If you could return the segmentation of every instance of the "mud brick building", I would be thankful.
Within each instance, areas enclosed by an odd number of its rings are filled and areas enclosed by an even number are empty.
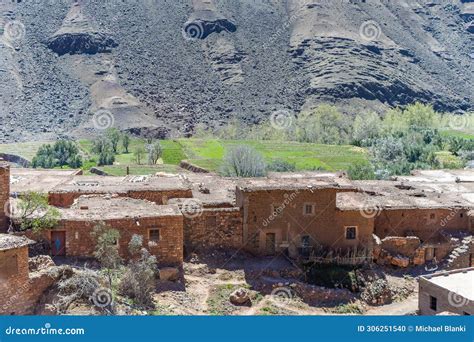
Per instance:
[[[273,255],[284,251],[292,257],[297,257],[302,249],[321,245],[336,249],[345,249],[359,246],[370,245],[372,238],[372,221],[358,215],[340,212],[336,205],[337,193],[345,191],[357,191],[347,180],[341,178],[323,179],[293,178],[281,178],[276,180],[262,179],[247,180],[237,187],[237,204],[241,207],[243,219],[243,237],[246,249],[250,252],[261,255]]]
[[[35,306],[42,294],[55,280],[46,274],[40,272],[30,273],[29,268],[28,246],[34,242],[25,237],[21,237],[4,234],[0,234],[0,315],[18,315],[33,314]]]
[[[461,315],[474,315],[474,268],[468,268],[466,269],[460,269],[447,272],[441,272],[419,278],[419,310],[421,315],[435,315],[444,312],[449,312]]]
[[[8,219],[7,214],[8,208],[5,208],[8,206],[8,202],[10,195],[10,167],[8,164],[0,162],[0,233],[7,227]]]
[[[182,180],[178,177],[133,176],[120,177],[106,176],[78,176],[67,180],[57,185],[49,191],[49,201],[51,205],[59,207],[70,207],[78,197],[85,194],[116,194],[120,196],[151,201],[157,204],[166,204],[170,198],[183,198],[192,197],[192,193],[189,185],[184,184]]]
[[[75,200],[74,204],[69,208],[60,209],[61,219],[58,225],[52,230],[46,232],[44,237],[51,242],[52,256],[92,257],[95,246],[95,240],[91,234],[95,226],[101,221],[109,227],[118,230],[120,234],[117,244],[120,256],[126,259],[130,258],[128,247],[129,242],[134,234],[142,236],[144,245],[152,255],[156,255],[159,266],[180,266],[183,261],[183,217],[177,206],[171,205],[158,205],[149,201],[123,197],[116,195],[83,195]]]

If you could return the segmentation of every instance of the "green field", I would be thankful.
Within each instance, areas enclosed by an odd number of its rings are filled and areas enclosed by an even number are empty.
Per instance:
[[[444,130],[446,131],[441,131],[441,135],[446,136],[448,136],[466,139],[473,139],[474,141],[474,133],[471,133],[463,131],[449,130]]]
[[[264,156],[267,162],[278,159],[284,160],[295,164],[298,170],[311,170],[322,169],[330,171],[343,170],[353,163],[367,159],[367,155],[365,150],[354,146],[346,146],[326,145],[292,142],[270,141],[248,141],[220,140],[180,139],[179,142],[182,146],[190,162],[201,167],[212,170],[218,170],[226,150],[240,144],[252,146]]]
[[[163,155],[157,166],[136,165],[133,152],[139,145],[144,146],[146,142],[142,139],[132,138],[129,148],[129,153],[124,153],[123,148],[119,145],[119,152],[116,156],[116,163],[112,166],[99,167],[106,172],[113,175],[125,175],[127,165],[131,174],[143,174],[161,171],[166,172],[175,172],[181,160],[187,160],[196,165],[216,172],[219,168],[226,150],[240,144],[249,145],[260,151],[268,163],[277,159],[295,163],[297,170],[313,170],[322,169],[330,171],[343,170],[355,162],[367,159],[366,150],[352,146],[346,146],[324,145],[305,143],[274,141],[254,141],[248,140],[242,141],[206,139],[190,139],[164,140],[160,141],[163,148]],[[29,143],[6,144],[0,146],[0,152],[17,154],[31,160],[41,144],[46,142],[33,142]],[[85,161],[84,169],[88,170],[93,165],[96,157],[92,151],[92,140],[79,140],[78,144]]]

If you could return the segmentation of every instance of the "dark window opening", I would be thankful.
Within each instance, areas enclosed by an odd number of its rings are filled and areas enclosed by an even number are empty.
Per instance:
[[[357,229],[356,227],[346,227],[346,239],[351,240],[356,239]]]
[[[149,240],[152,241],[160,241],[160,229],[150,229],[149,232]]]
[[[437,311],[437,298],[432,296],[430,296],[430,309],[436,311]]]

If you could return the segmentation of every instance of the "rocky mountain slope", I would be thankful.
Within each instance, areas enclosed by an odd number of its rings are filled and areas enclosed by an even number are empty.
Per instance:
[[[0,141],[50,139],[59,136],[85,136],[110,125],[137,133],[149,132],[160,137],[192,132],[198,122],[211,126],[221,125],[234,118],[248,122],[257,122],[268,117],[274,111],[284,109],[296,114],[322,102],[335,103],[349,115],[361,110],[377,110],[418,101],[430,103],[443,112],[473,110],[474,2],[465,0],[179,0],[83,0],[5,1],[0,2]]]

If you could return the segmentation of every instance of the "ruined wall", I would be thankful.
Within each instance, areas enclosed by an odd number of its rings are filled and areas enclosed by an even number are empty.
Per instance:
[[[35,306],[45,290],[53,284],[54,279],[43,272],[29,273],[28,256],[28,246],[23,247],[0,252],[0,259],[4,260],[8,258],[16,258],[16,273],[8,276],[0,274],[0,315],[27,315],[34,314]]]
[[[435,237],[436,233],[442,230],[448,231],[463,230],[469,231],[469,222],[467,213],[468,211],[464,209],[402,209],[398,210],[383,210],[375,219],[375,234],[383,239],[388,236],[417,236],[423,241]]]
[[[243,216],[244,220],[243,229],[244,243],[247,250],[253,253],[263,255],[272,255],[271,247],[273,236],[268,234],[275,234],[275,253],[281,252],[287,249],[292,257],[297,254],[297,250],[302,247],[302,241],[305,236],[309,236],[310,244],[314,246],[318,244],[336,249],[352,247],[359,242],[345,239],[344,225],[357,225],[362,234],[358,236],[364,240],[371,237],[366,236],[368,232],[372,233],[370,220],[366,220],[357,213],[341,214],[337,221],[336,196],[338,189],[305,189],[303,190],[279,190],[244,192],[237,190],[237,202],[243,209]],[[314,205],[314,212],[310,214],[304,213],[305,205]],[[272,205],[282,209],[274,216]]]
[[[240,208],[217,208],[209,209],[205,208],[197,217],[184,217],[184,239],[187,252],[217,248],[227,248],[236,249],[241,248],[243,244],[242,225],[242,218]]]
[[[117,190],[116,194],[123,197],[130,197],[130,198],[147,200],[155,203],[159,205],[166,204],[168,199],[177,198],[188,198],[192,197],[192,191],[188,189],[179,189],[175,190],[137,190],[123,191]],[[61,192],[63,191],[53,191],[49,193],[49,204],[58,207],[66,208],[71,206],[77,198],[83,195],[90,194],[104,195],[106,193],[97,189],[97,191],[90,191],[90,188],[87,192],[75,191]]]
[[[5,208],[10,196],[10,167],[8,164],[4,164],[0,163],[0,232],[5,232],[8,228],[8,218],[5,212]]]
[[[104,220],[106,224],[120,232],[119,247],[120,256],[126,259],[130,257],[128,250],[128,244],[133,234],[143,235],[144,246],[156,257],[160,266],[164,266],[181,265],[183,261],[183,218],[180,214],[179,216],[168,216],[149,218],[140,218],[137,220],[131,218],[116,220]],[[95,245],[95,239],[90,235],[97,222],[91,221],[64,221],[63,219],[55,230],[60,231],[65,231],[66,247],[66,255],[78,257],[92,257]],[[160,241],[156,242],[149,242],[148,231],[156,228],[160,229]],[[44,238],[50,241],[50,232],[46,232]]]

